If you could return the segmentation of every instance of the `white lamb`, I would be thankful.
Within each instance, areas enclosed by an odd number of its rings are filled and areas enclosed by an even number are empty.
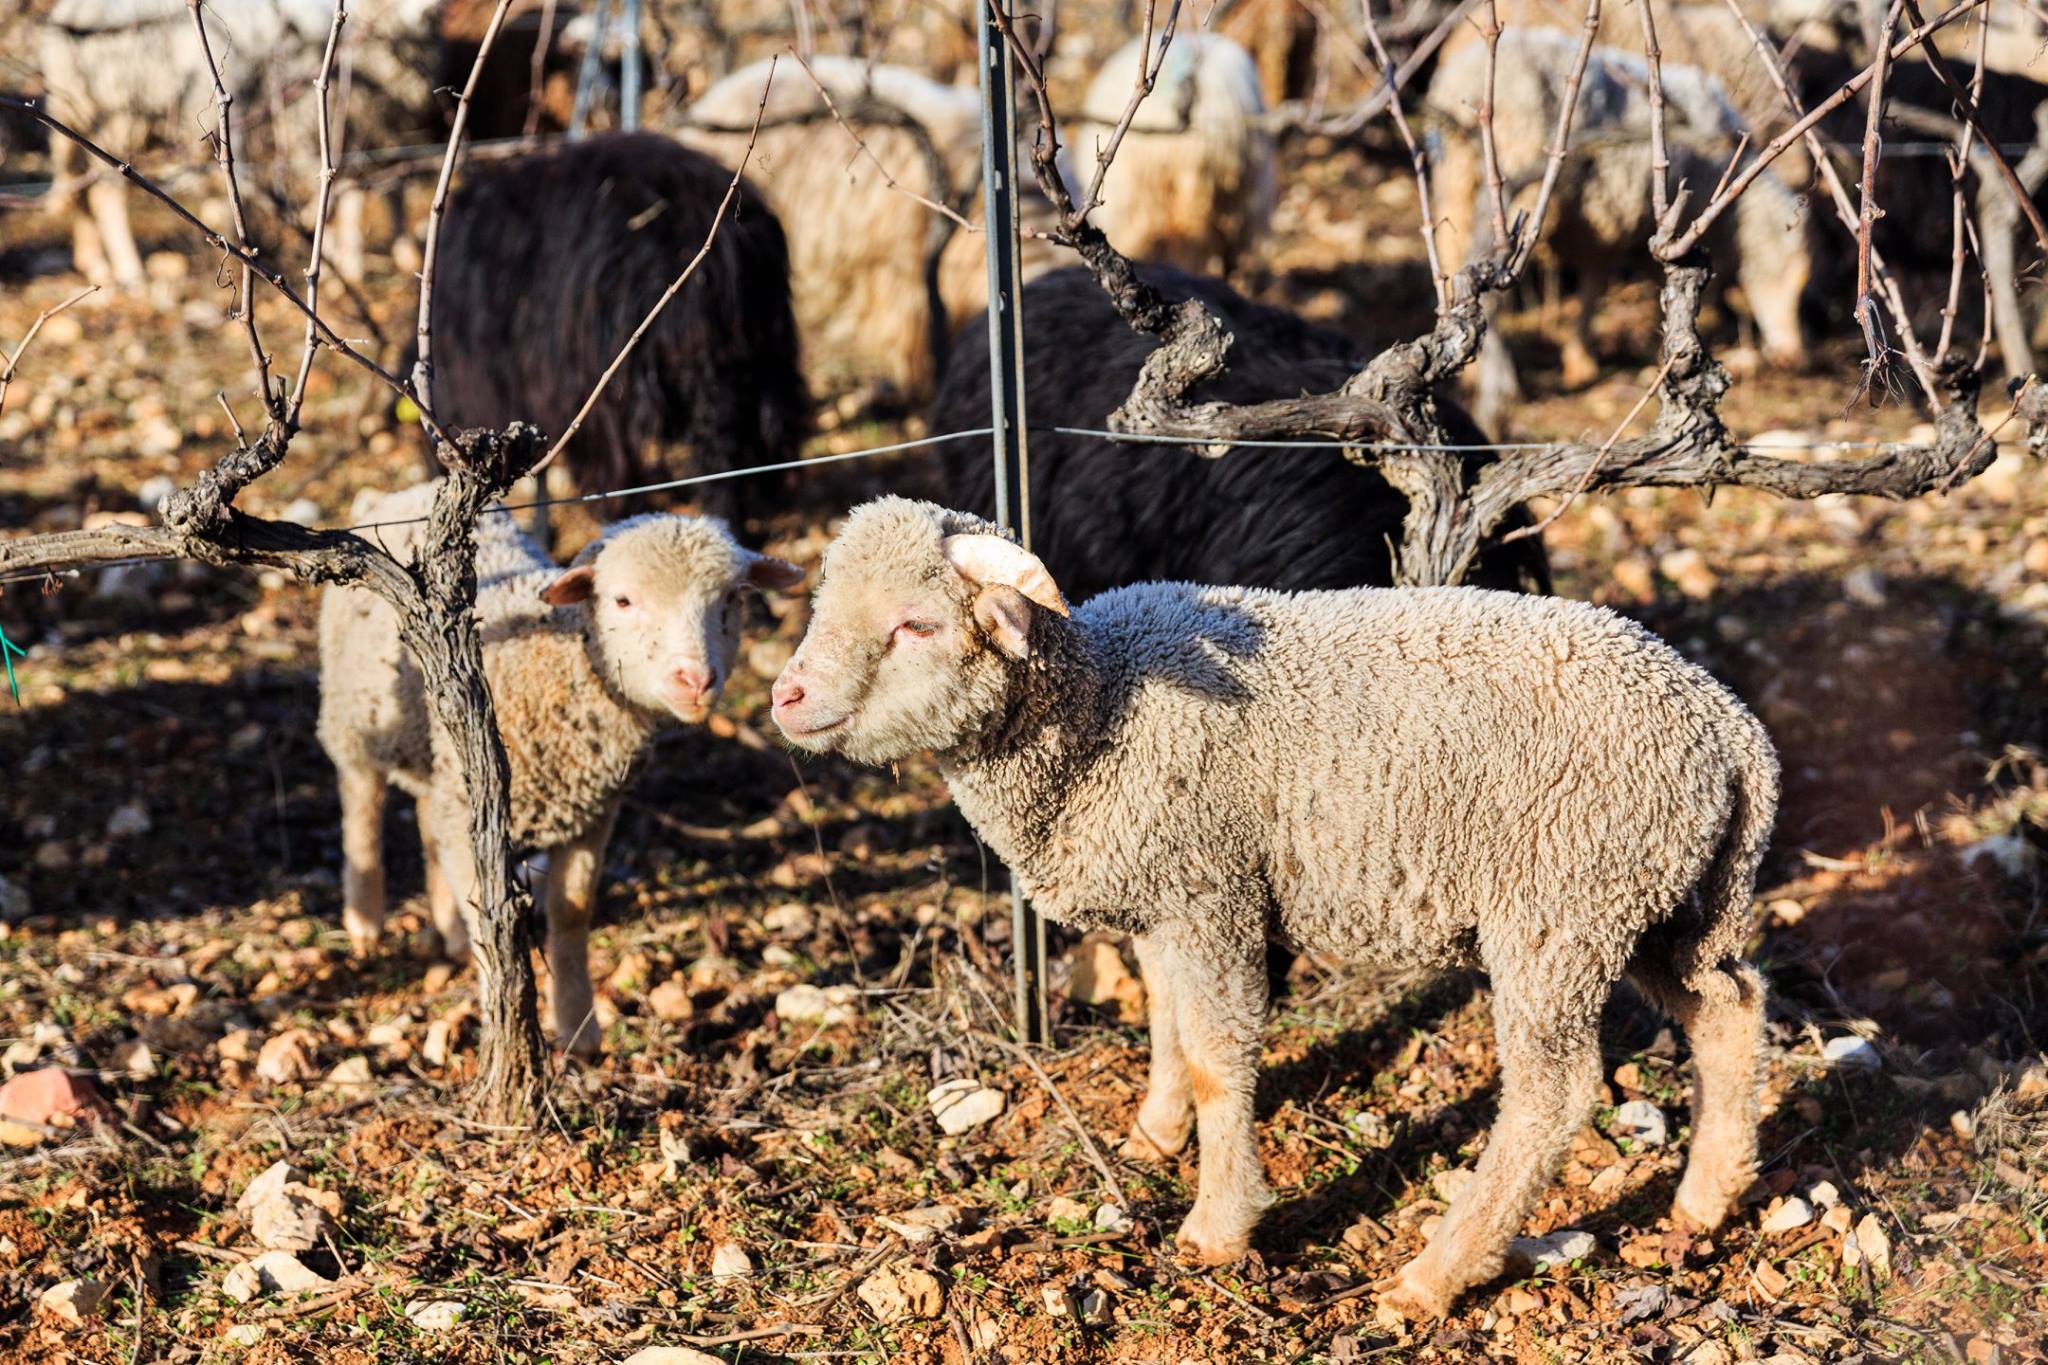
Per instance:
[[[1202,32],[1180,32],[1169,45],[1153,91],[1140,106],[1104,181],[1103,200],[1090,217],[1120,251],[1137,259],[1164,261],[1198,273],[1229,273],[1253,249],[1268,227],[1275,195],[1273,142],[1260,123],[1264,110],[1258,66],[1242,48],[1224,37]],[[1067,154],[1072,178],[1083,191],[1096,174],[1097,156],[1127,107],[1147,52],[1142,37],[1125,44],[1107,59],[1088,88],[1080,116],[1070,128]]]
[[[1777,762],[1763,726],[1717,682],[1633,623],[1584,603],[1467,588],[1282,592],[1150,582],[1107,592],[1070,611],[1042,562],[971,516],[893,497],[857,508],[828,552],[808,634],[774,686],[774,717],[792,743],[878,765],[933,751],[963,814],[1049,916],[1076,927],[1134,933],[1151,1003],[1151,1078],[1125,1152],[1151,1160],[1179,1152],[1199,1127],[1199,1194],[1179,1234],[1181,1250],[1212,1264],[1241,1256],[1271,1195],[1262,1176],[1252,1107],[1267,992],[1266,939],[1334,957],[1426,968],[1479,964],[1489,973],[1502,1073],[1501,1108],[1474,1176],[1382,1305],[1412,1317],[1440,1316],[1466,1287],[1488,1281],[1592,1110],[1602,1071],[1597,1027],[1604,1002],[1625,976],[1683,1024],[1695,1058],[1693,1146],[1673,1212],[1699,1227],[1721,1224],[1754,1176],[1764,984],[1744,960],[1753,880],[1777,808]]]
[[[588,931],[606,844],[632,771],[659,728],[671,720],[702,722],[731,671],[746,588],[788,589],[802,580],[801,568],[741,547],[718,520],[656,513],[613,524],[566,569],[552,562],[501,513],[487,513],[478,524],[478,604],[486,672],[510,767],[511,830],[516,844],[549,853],[545,897],[553,1010],[558,1043],[586,1056],[598,1048],[587,959]],[[344,861],[344,921],[357,952],[367,952],[380,937],[386,904],[381,821],[388,783],[416,798],[432,917],[451,956],[465,955],[475,885],[465,791],[457,756],[432,717],[419,668],[401,643],[395,611],[366,589],[340,587],[324,594],[320,615],[321,699],[318,733],[339,775]],[[353,518],[363,525],[423,519],[432,504],[434,484],[357,499]],[[365,531],[403,562],[417,557],[425,526],[401,523]]]

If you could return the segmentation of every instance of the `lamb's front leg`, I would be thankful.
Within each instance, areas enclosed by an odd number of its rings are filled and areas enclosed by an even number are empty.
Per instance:
[[[1237,1259],[1248,1250],[1253,1229],[1272,1199],[1259,1160],[1253,1107],[1267,992],[1262,940],[1253,933],[1241,940],[1221,936],[1222,924],[1207,919],[1200,937],[1181,932],[1153,937],[1150,948],[1158,954],[1158,974],[1168,981],[1177,1035],[1196,1112],[1200,1149],[1197,1199],[1177,1236],[1180,1248],[1205,1264],[1223,1264]]]
[[[1125,1157],[1145,1161],[1161,1161],[1184,1150],[1195,1115],[1188,1065],[1180,1042],[1172,976],[1165,953],[1142,936],[1133,940],[1147,996],[1150,1051],[1150,1069],[1146,1094],[1121,1152]]]
[[[551,996],[557,1043],[565,1052],[584,1057],[596,1056],[602,1038],[594,1016],[594,990],[589,971],[588,938],[603,860],[616,815],[614,807],[589,834],[554,850],[549,863],[546,888],[548,935],[546,952],[551,980]]]

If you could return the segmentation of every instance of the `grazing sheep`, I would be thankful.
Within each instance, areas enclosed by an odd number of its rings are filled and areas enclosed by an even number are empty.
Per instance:
[[[1153,91],[1140,106],[1105,179],[1101,202],[1090,218],[1121,252],[1138,259],[1164,261],[1192,270],[1228,273],[1250,252],[1267,228],[1275,196],[1272,140],[1259,121],[1265,110],[1258,68],[1246,52],[1228,39],[1198,31],[1177,33],[1168,49]],[[1076,182],[1085,187],[1095,175],[1097,149],[1106,144],[1132,95],[1139,72],[1149,58],[1142,36],[1113,52],[1091,82],[1067,149]]]
[[[1215,33],[1238,44],[1251,55],[1259,75],[1264,100],[1269,107],[1309,95],[1314,82],[1318,23],[1315,13],[1301,0],[1235,0],[1220,8],[1212,21]]]
[[[912,194],[979,216],[980,98],[975,88],[940,85],[912,71],[848,57],[820,55],[809,60],[817,84],[791,59],[761,61],[715,83],[686,112],[683,141],[737,165],[758,111],[763,120],[748,171],[790,230],[791,289],[808,365],[818,381],[834,387],[875,383],[913,402],[929,394],[955,321],[986,305],[984,237],[962,232]],[[1026,271],[1042,268],[1050,253],[1041,242],[1026,243]],[[839,118],[858,132],[874,159],[861,152]],[[837,119],[819,95],[819,84],[830,93]],[[892,190],[876,163],[902,188]]]
[[[608,134],[477,170],[448,207],[434,287],[435,351],[433,407],[448,424],[497,427],[517,418],[561,434],[645,315],[705,243],[733,174],[709,158],[658,134]],[[613,379],[562,456],[579,487],[595,491],[793,458],[806,432],[810,412],[789,300],[786,247],[781,224],[749,186],[743,184],[707,255]],[[730,483],[708,485],[700,504],[731,516],[741,511],[741,494]]]
[[[51,113],[114,154],[135,160],[157,146],[189,154],[199,130],[217,125],[213,79],[185,0],[59,0],[38,40]],[[233,102],[236,146],[245,188],[277,184],[283,196],[311,207],[318,160],[311,84],[318,71],[333,13],[332,0],[213,0],[205,6],[209,47]],[[427,92],[411,50],[424,41],[432,0],[357,0],[336,65],[362,68],[348,84],[350,99],[334,105],[335,136],[353,146],[365,140],[359,127],[417,123],[394,110],[419,110]],[[71,220],[75,266],[93,280],[136,290],[143,282],[142,263],[129,221],[125,186],[63,137],[53,138],[51,209]],[[335,258],[344,272],[360,276],[361,195],[347,188],[337,190]]]
[[[516,845],[549,852],[545,899],[554,1020],[560,1046],[583,1055],[597,1050],[586,942],[607,840],[632,771],[658,729],[669,719],[704,720],[730,672],[739,637],[741,596],[746,588],[787,589],[802,579],[800,568],[740,547],[719,521],[652,513],[614,524],[566,569],[553,563],[500,512],[490,512],[477,525],[477,574],[485,669],[509,763],[511,832]],[[432,716],[419,668],[401,643],[396,614],[383,600],[358,587],[325,592],[320,611],[321,696],[318,734],[338,773],[342,810],[345,923],[355,950],[367,953],[381,934],[385,905],[381,820],[388,783],[416,799],[432,918],[452,956],[466,954],[474,879],[461,760]],[[392,494],[360,496],[352,512],[360,524],[424,518],[433,503],[433,483]],[[425,529],[410,523],[366,531],[403,562],[418,556]]]
[[[1081,599],[1115,586],[1156,578],[1298,590],[1391,583],[1390,541],[1399,540],[1406,502],[1375,470],[1357,466],[1331,450],[1253,449],[1210,460],[1186,446],[1124,443],[1057,432],[1054,426],[1103,430],[1110,413],[1125,400],[1158,340],[1128,328],[1087,270],[1072,266],[1027,284],[1022,297],[1034,547],[1067,588]],[[1365,359],[1347,339],[1287,312],[1251,302],[1218,281],[1163,266],[1144,266],[1140,275],[1173,302],[1199,296],[1235,335],[1227,371],[1193,390],[1193,401],[1249,402],[1333,389],[1361,368]],[[985,515],[994,514],[994,474],[987,438],[959,440],[910,458],[915,487]],[[964,325],[928,420],[935,433],[986,426],[990,413],[986,326],[978,321]],[[1489,549],[1471,578],[1484,586],[1548,588],[1540,540]],[[1458,439],[1478,443],[1486,437],[1447,400],[1439,412]]]
[[[1588,383],[1598,372],[1585,341],[1590,314],[1620,259],[1645,253],[1653,223],[1649,206],[1648,71],[1640,56],[1597,46],[1588,59],[1573,138],[1552,204],[1556,217],[1543,225],[1545,248],[1579,272],[1581,307],[1563,346],[1566,385]],[[1784,183],[1767,170],[1742,196],[1708,247],[1740,282],[1767,356],[1781,363],[1800,363],[1806,354],[1798,304],[1812,269],[1801,202]],[[1501,36],[1495,85],[1496,147],[1511,208],[1531,207],[1544,171],[1545,151],[1579,46],[1577,37],[1553,30],[1512,30]],[[1488,212],[1476,116],[1485,88],[1484,45],[1470,44],[1438,66],[1425,102],[1448,138],[1437,182],[1442,209],[1438,248],[1447,270],[1467,261],[1478,225]],[[1717,79],[1695,68],[1663,65],[1671,184],[1690,184],[1696,204],[1709,198],[1745,129]],[[1482,420],[1494,404],[1482,401]]]
[[[962,812],[1046,915],[1076,927],[1134,933],[1151,1003],[1152,1075],[1125,1152],[1154,1160],[1182,1149],[1193,1117],[1202,1143],[1197,1198],[1178,1235],[1182,1251],[1212,1264],[1241,1257],[1270,1195],[1261,1172],[1253,1116],[1270,935],[1312,953],[1413,967],[1483,966],[1490,976],[1503,1086],[1499,1115],[1472,1179],[1383,1304],[1413,1317],[1442,1315],[1464,1288],[1487,1281],[1593,1108],[1601,1077],[1598,1018],[1624,976],[1682,1023],[1697,1064],[1691,1162],[1676,1192],[1675,1216],[1706,1229],[1720,1225],[1753,1177],[1764,982],[1743,959],[1753,879],[1777,805],[1777,761],[1762,725],[1714,680],[1631,622],[1592,605],[1467,588],[1367,589],[1315,594],[1141,583],[1069,609],[1044,564],[973,517],[890,497],[857,508],[826,555],[809,632],[773,687],[775,720],[794,745],[876,765],[932,750]]]

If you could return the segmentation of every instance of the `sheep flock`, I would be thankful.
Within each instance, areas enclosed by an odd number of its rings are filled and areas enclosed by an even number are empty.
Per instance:
[[[70,849],[54,814],[19,820],[21,854],[0,856],[0,958],[57,939],[84,966],[0,972],[0,1019],[12,1000],[56,1000],[49,1029],[0,1040],[0,1286],[21,1290],[57,1228],[101,1217],[111,1153],[174,1149],[206,1172],[204,1125],[131,1095],[196,1048],[227,1080],[178,1088],[214,1104],[264,1083],[300,1098],[232,1101],[268,1127],[231,1174],[108,1202],[89,1266],[18,1312],[0,1295],[0,1357],[47,1365],[208,1276],[219,1343],[281,1359],[486,1358],[481,1318],[569,1323],[629,1365],[843,1356],[944,1361],[1642,1359],[1698,1365],[1891,1359],[1909,1275],[1966,1242],[1981,1326],[1911,1327],[1902,1359],[2037,1360],[2048,1073],[1928,1028],[1907,1044],[1857,989],[1858,936],[1922,935],[1885,979],[1907,1016],[1976,1008],[2012,1038],[2038,1019],[2041,763],[2035,709],[2006,730],[1972,721],[1965,764],[1922,730],[2038,694],[2048,514],[2010,535],[1931,532],[1929,561],[1853,568],[1888,532],[1835,497],[1734,511],[1608,489],[1645,440],[1678,442],[1752,378],[1792,463],[1958,414],[1883,410],[1926,367],[1891,319],[1941,337],[1949,376],[2009,375],[2016,414],[2047,339],[2031,227],[2048,206],[2048,20],[2002,0],[1901,60],[1886,102],[1831,98],[1872,63],[1873,42],[1924,21],[1913,9],[1786,0],[1087,3],[1005,11],[1046,95],[1020,80],[1011,147],[990,147],[970,1],[770,6],[752,0],[29,0],[0,20],[0,291],[21,286],[46,337],[0,337],[0,499],[26,531],[134,537],[192,514],[200,430],[243,448],[210,482],[221,522],[279,561],[349,530],[418,585],[437,492],[462,484],[472,439],[424,435],[531,424],[547,434],[548,467],[491,502],[476,523],[471,583],[547,1048],[546,1122],[504,1132],[459,1115],[481,894],[469,775],[385,597],[328,569],[316,597],[218,567],[124,562],[77,587],[0,577],[0,616],[94,611],[47,638],[76,651],[186,650],[206,603],[233,603],[233,633],[298,632],[259,679],[164,664],[130,669],[165,696],[74,743],[258,768],[277,874],[224,889],[166,864],[150,873],[212,927],[243,900],[286,906],[296,955],[265,963],[223,928],[217,949],[128,951],[114,904],[46,934],[46,904],[153,838],[151,808],[179,810],[202,848],[205,784],[137,779],[105,839]],[[1427,434],[1128,440],[1183,360],[1133,299],[1208,313],[1230,334],[1176,411],[1375,401],[1415,374]],[[1402,554],[1413,499],[1448,452],[1463,496],[1563,433],[1601,454],[1570,496],[1481,520],[1463,582],[1418,584]],[[1707,271],[1698,328],[1709,354],[1644,320],[1677,292],[1659,256],[1653,178],[1696,212],[1760,149],[1789,142],[1682,263]],[[1971,823],[1907,912],[1794,962],[1764,927],[1792,928],[1829,896],[1880,897],[1904,861]],[[119,463],[93,445],[91,349],[115,327],[157,328],[124,350],[119,395],[138,433]],[[1014,153],[1018,293],[993,310],[988,185]],[[1050,1035],[1011,1030],[1031,927],[1008,888],[1048,922]],[[1919,787],[1829,792],[1813,748],[1884,751]],[[119,1011],[136,1040],[96,1067],[66,1038],[113,1026],[92,975],[148,970]],[[1902,1215],[1857,1176],[1889,1162],[1973,1195]],[[2024,610],[1930,587],[1956,543],[2000,570]],[[1958,897],[2032,897],[1995,946],[1942,919]],[[1874,1154],[1836,1106],[1940,1120]],[[1802,1301],[1823,1248],[1829,1325],[1757,1345]],[[203,428],[172,376],[213,347],[242,368],[209,382]],[[1924,660],[1928,644],[2028,661],[1995,682]],[[998,427],[1003,385],[1023,410],[1025,487],[1009,487]],[[422,1173],[372,1200],[332,1196],[344,1178],[407,1162]],[[22,1076],[75,1078],[43,1118],[8,1107]],[[1942,975],[1969,952],[2013,980],[1970,1000]],[[1479,299],[1503,226],[1531,247],[1516,278]],[[1823,689],[1791,654],[1856,632]],[[353,982],[374,981],[391,1018],[336,1018]],[[68,760],[37,737],[13,765],[48,785]],[[1756,564],[1797,543],[1801,576],[1763,588]],[[1794,717],[1785,698],[1826,690],[1839,724]],[[1058,1134],[1057,1197],[1030,1146]],[[1953,504],[1922,501],[1895,524],[1936,525]],[[1804,634],[1786,602],[1831,593]]]

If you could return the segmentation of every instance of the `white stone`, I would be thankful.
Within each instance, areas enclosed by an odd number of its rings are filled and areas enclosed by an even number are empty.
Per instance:
[[[1475,1173],[1471,1168],[1455,1168],[1436,1173],[1432,1178],[1431,1186],[1437,1197],[1447,1204],[1455,1201],[1458,1195],[1474,1177]]]
[[[335,1234],[336,1227],[327,1207],[313,1198],[313,1192],[303,1185],[294,1184],[256,1203],[249,1213],[251,1235],[258,1245],[268,1250],[299,1251],[316,1249]]]
[[[1872,1276],[1880,1278],[1889,1276],[1891,1268],[1889,1238],[1874,1213],[1866,1213],[1844,1240],[1843,1259],[1845,1266],[1854,1266],[1860,1262],[1866,1264]]]
[[[255,1346],[263,1340],[267,1333],[266,1325],[260,1323],[241,1323],[228,1327],[224,1337],[229,1343],[246,1349]]]
[[[1106,1202],[1096,1208],[1093,1219],[1094,1226],[1100,1231],[1122,1234],[1132,1230],[1133,1222],[1127,1210],[1116,1204]]]
[[[1507,1252],[1509,1272],[1518,1275],[1541,1274],[1570,1265],[1574,1261],[1589,1259],[1597,1251],[1597,1240],[1592,1233],[1568,1228],[1540,1238],[1515,1238],[1510,1244]]]
[[[1846,1070],[1875,1071],[1881,1068],[1882,1062],[1878,1050],[1867,1040],[1857,1035],[1843,1035],[1827,1041],[1823,1048],[1823,1058],[1835,1068]]]
[[[714,1278],[732,1278],[753,1274],[754,1266],[750,1256],[744,1248],[734,1243],[721,1243],[714,1247],[711,1264]]]
[[[1111,1321],[1111,1309],[1109,1297],[1105,1291],[1096,1287],[1083,1295],[1080,1302],[1081,1317],[1083,1321],[1093,1324],[1102,1324]]]
[[[1815,1217],[1813,1207],[1803,1198],[1793,1195],[1767,1214],[1759,1225],[1759,1230],[1765,1234],[1776,1234],[1797,1229],[1811,1223]]]
[[[142,512],[154,514],[169,497],[177,491],[177,483],[167,475],[156,475],[143,482],[137,490],[137,499]]]
[[[855,1293],[880,1322],[888,1323],[908,1319],[923,1319],[935,1317],[944,1309],[944,1289],[931,1273],[915,1266],[890,1266],[865,1279]]]
[[[1347,1124],[1363,1143],[1370,1148],[1383,1149],[1392,1144],[1392,1133],[1384,1118],[1376,1112],[1367,1110],[1354,1114]]]
[[[75,1326],[83,1326],[87,1320],[98,1316],[100,1307],[110,1291],[108,1284],[95,1279],[74,1279],[61,1282],[44,1291],[37,1300],[37,1308],[41,1313]]]
[[[962,1222],[961,1210],[956,1207],[947,1205],[928,1205],[896,1214],[877,1217],[877,1222],[915,1245],[933,1240],[936,1236],[956,1230]]]
[[[407,1304],[404,1315],[415,1328],[426,1331],[447,1331],[459,1326],[466,1316],[466,1304],[450,1300],[417,1300]]]
[[[284,508],[280,515],[283,520],[304,527],[314,527],[324,516],[321,506],[311,499],[302,497],[294,500]]]
[[[117,839],[140,836],[149,832],[154,827],[146,806],[139,802],[130,802],[117,807],[107,820],[106,831],[108,837]]]
[[[1668,1121],[1660,1108],[1648,1100],[1632,1100],[1623,1104],[1617,1109],[1612,1127],[1612,1136],[1628,1139],[1640,1145],[1656,1147],[1665,1145],[1669,1139]]]
[[[972,1078],[956,1077],[939,1083],[928,1092],[928,1104],[945,1134],[957,1136],[968,1132],[1002,1115],[1008,1099],[1003,1091],[984,1086]]]
[[[2019,881],[2028,877],[2037,861],[2037,855],[2033,846],[2017,834],[2010,833],[1988,837],[1971,844],[1960,850],[1960,860],[1965,867],[1971,867],[1981,861],[1987,861],[1999,872],[2009,879]]]
[[[785,989],[777,995],[775,1004],[776,1014],[784,1022],[822,1027],[833,1027],[853,1021],[858,1015],[859,991],[852,986],[844,985],[822,988],[805,983]]]
[[[1809,1186],[1805,1196],[1813,1206],[1822,1209],[1831,1209],[1841,1202],[1839,1190],[1832,1182],[1820,1181]]]
[[[762,929],[769,933],[792,938],[805,938],[813,931],[816,921],[815,913],[807,906],[799,902],[790,902],[773,907],[764,913],[761,922]]]
[[[287,1161],[279,1160],[250,1181],[235,1204],[236,1211],[245,1214],[251,1212],[259,1203],[282,1193],[287,1185],[304,1182],[304,1173]]]
[[[335,1282],[306,1267],[293,1253],[286,1251],[268,1251],[251,1260],[232,1267],[224,1278],[222,1292],[240,1304],[266,1294],[286,1294],[332,1287]]]
[[[324,1080],[327,1086],[342,1090],[359,1090],[372,1084],[373,1075],[369,1059],[362,1055],[354,1055],[334,1065]]]

